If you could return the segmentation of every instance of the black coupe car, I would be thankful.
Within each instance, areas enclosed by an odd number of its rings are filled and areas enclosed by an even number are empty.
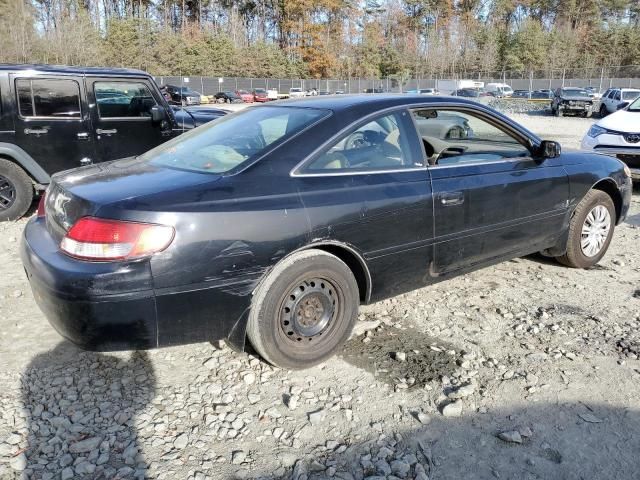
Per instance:
[[[214,95],[214,97],[217,103],[243,103],[242,98],[233,91],[222,91],[224,92],[219,92]]]
[[[361,303],[373,302],[514,257],[541,252],[573,267],[590,267],[603,258],[616,226],[627,214],[632,191],[629,169],[612,157],[581,152],[561,153],[559,144],[544,140],[490,108],[461,98],[396,95],[362,95],[290,100],[230,114],[191,131],[140,156],[73,170],[54,177],[39,212],[26,226],[20,253],[37,302],[54,327],[65,337],[84,348],[98,350],[141,349],[222,339],[243,350],[246,338],[268,362],[290,369],[309,367],[331,356],[350,335]]]

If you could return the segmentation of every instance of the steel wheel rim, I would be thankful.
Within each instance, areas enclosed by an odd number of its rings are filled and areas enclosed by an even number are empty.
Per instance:
[[[583,254],[587,257],[593,257],[599,254],[602,250],[608,238],[611,227],[611,217],[607,208],[602,205],[596,205],[587,215],[584,221],[581,232],[581,249]]]
[[[310,342],[326,333],[332,326],[337,313],[340,307],[340,297],[334,284],[326,279],[318,278],[309,278],[296,283],[282,299],[280,313],[280,325],[286,339],[297,344],[305,342]]]
[[[14,186],[12,182],[5,177],[0,174],[0,210],[6,210],[10,208],[15,201],[16,197],[16,191]]]

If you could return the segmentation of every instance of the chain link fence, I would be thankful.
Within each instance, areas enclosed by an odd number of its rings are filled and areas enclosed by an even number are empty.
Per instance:
[[[456,80],[467,79],[480,81],[486,83],[506,83],[514,89],[530,90],[551,89],[566,86],[586,87],[591,86],[603,91],[610,87],[640,88],[640,66],[618,66],[614,67],[599,67],[575,69],[525,70],[518,71],[468,72],[459,72],[451,74],[433,75],[417,78],[404,79],[392,78],[375,79],[371,78],[323,79],[269,78],[174,76],[161,76],[155,77],[159,85],[187,86],[206,95],[212,95],[221,91],[251,90],[261,88],[276,90],[281,94],[287,94],[291,88],[300,88],[304,91],[314,89],[318,91],[353,93],[360,93],[373,90],[391,92],[403,92],[425,88],[438,88],[438,83],[442,80]]]

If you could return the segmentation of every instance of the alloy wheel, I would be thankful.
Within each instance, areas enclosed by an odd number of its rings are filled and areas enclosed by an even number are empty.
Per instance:
[[[15,187],[11,181],[4,176],[0,175],[0,210],[6,210],[10,208],[14,203],[16,198],[16,191]]]

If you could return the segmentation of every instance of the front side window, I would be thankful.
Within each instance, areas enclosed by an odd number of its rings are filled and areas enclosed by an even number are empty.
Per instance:
[[[75,118],[80,118],[81,114],[79,85],[75,80],[59,79],[16,79],[16,90],[20,115],[25,118],[32,117]]]
[[[280,144],[329,114],[327,110],[308,108],[265,106],[245,110],[222,117],[184,134],[147,152],[141,157],[156,165],[200,172],[215,173],[225,173],[264,154],[269,148]]]
[[[151,118],[151,109],[157,104],[148,87],[144,83],[138,82],[95,82],[94,89],[98,111],[101,118],[142,118]]]
[[[417,129],[423,143],[428,163],[433,166],[450,166],[501,161],[510,159],[530,156],[529,150],[510,134],[480,118],[463,111],[432,109],[416,109],[412,111]]]
[[[407,136],[404,131],[403,117],[407,113],[395,113],[380,117],[359,127],[342,137],[318,157],[310,162],[304,169],[304,173],[328,173],[341,170],[350,171],[365,171],[392,170],[417,167],[412,160]]]

